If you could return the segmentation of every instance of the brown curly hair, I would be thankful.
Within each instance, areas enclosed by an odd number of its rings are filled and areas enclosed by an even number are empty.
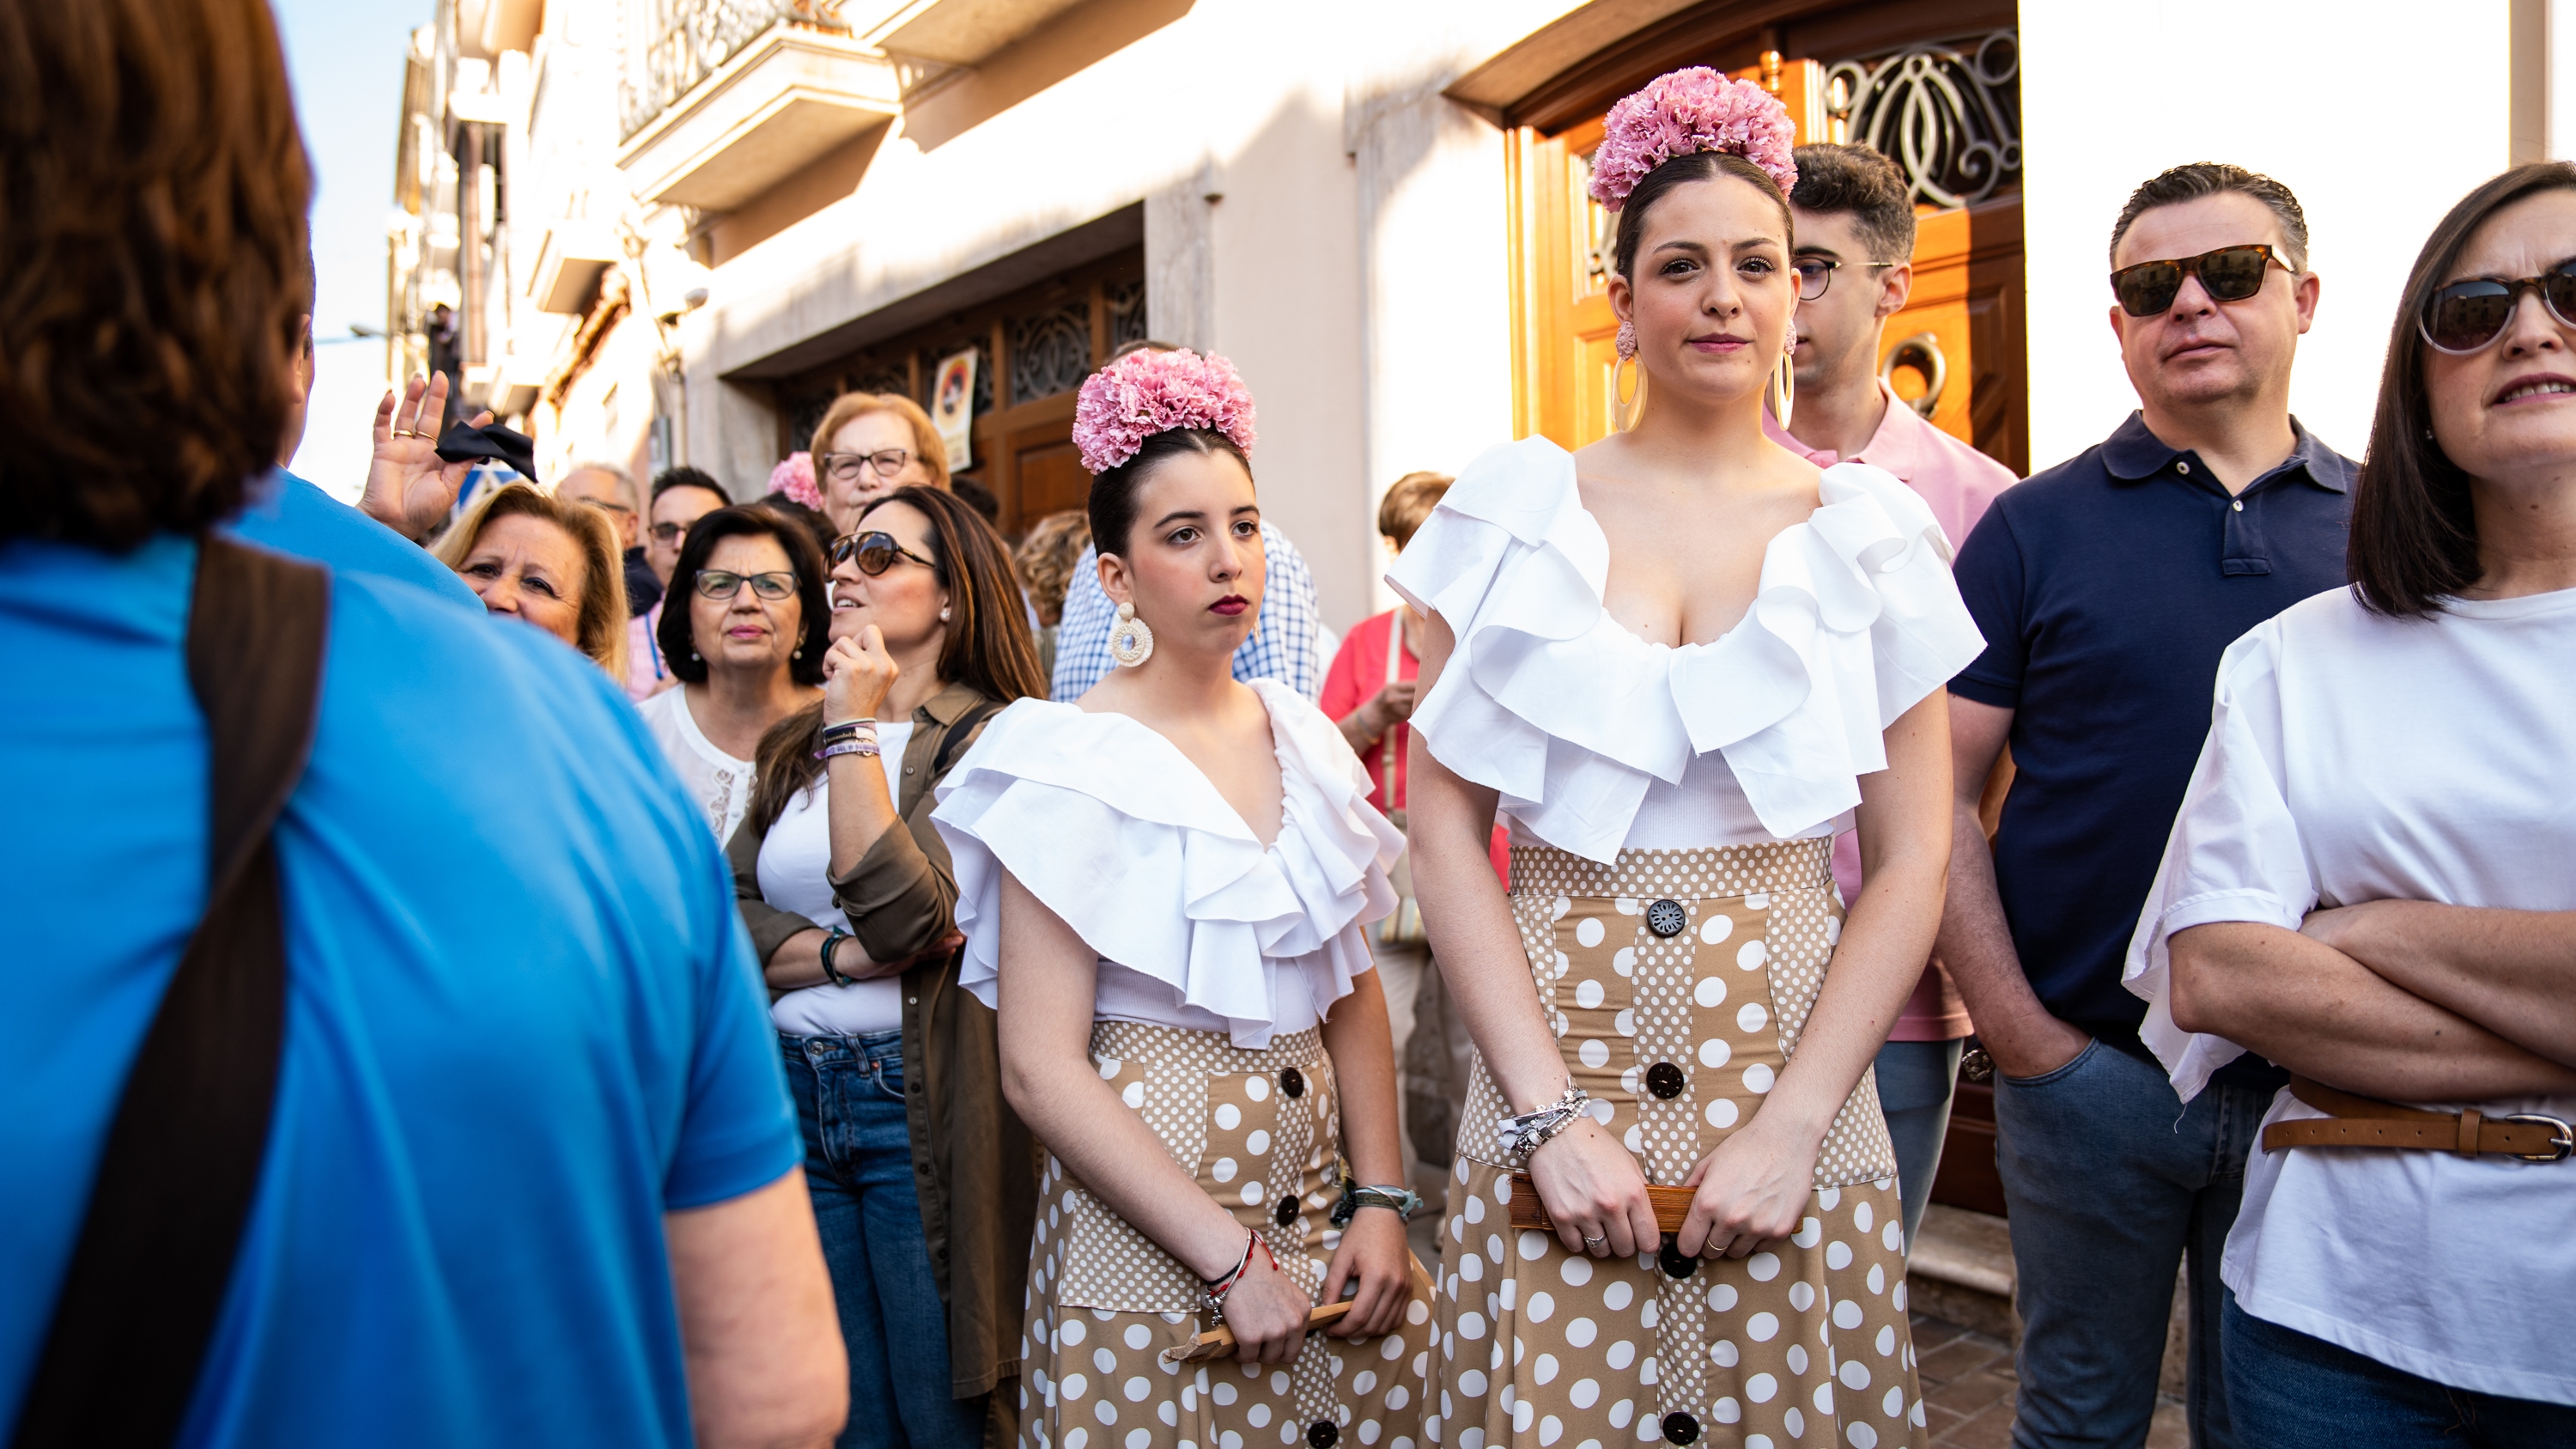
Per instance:
[[[160,531],[197,532],[239,510],[248,482],[273,465],[292,407],[290,368],[308,301],[306,216],[312,178],[271,13],[261,0],[0,0],[0,253],[9,263],[0,273],[0,540],[39,536],[124,551]]]
[[[1041,518],[1028,530],[1013,559],[1042,623],[1054,626],[1060,619],[1076,563],[1091,541],[1088,519],[1083,510],[1065,510]]]

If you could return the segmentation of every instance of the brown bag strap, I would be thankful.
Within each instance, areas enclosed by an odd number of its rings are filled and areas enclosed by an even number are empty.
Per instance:
[[[11,1441],[15,1449],[158,1449],[174,1440],[192,1399],[259,1179],[283,1041],[286,972],[283,916],[272,828],[305,769],[313,738],[329,603],[327,572],[210,535],[201,542],[186,644],[189,677],[209,732],[211,819],[207,906],[143,1041],[120,1098],[61,1293]]]

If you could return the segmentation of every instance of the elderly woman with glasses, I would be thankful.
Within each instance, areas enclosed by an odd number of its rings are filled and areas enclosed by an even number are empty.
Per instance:
[[[655,634],[667,669],[681,684],[645,699],[638,710],[720,842],[730,837],[751,805],[758,743],[773,726],[817,699],[828,641],[823,556],[806,528],[761,506],[727,506],[699,516],[687,529]]]
[[[898,394],[848,393],[834,400],[812,437],[811,454],[816,481],[836,538],[854,533],[859,518],[873,503],[898,489],[913,486],[945,490],[951,485],[946,449],[927,413],[911,399]]]
[[[930,820],[935,787],[1003,704],[1046,693],[1006,548],[987,522],[949,491],[908,485],[864,505],[833,549],[823,698],[782,720],[761,742],[752,808],[728,845],[740,908],[776,999],[771,1010],[807,1144],[808,1182],[838,1302],[854,1400],[874,1407],[854,1417],[840,1444],[966,1449],[1013,1438],[1020,1321],[1036,1191],[1031,1141],[1002,1098],[993,1013],[959,987],[954,881],[947,848]]]

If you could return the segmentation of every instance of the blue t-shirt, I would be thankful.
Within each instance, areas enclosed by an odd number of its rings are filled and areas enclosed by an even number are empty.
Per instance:
[[[2016,711],[2008,742],[2017,768],[1994,845],[1998,891],[2023,965],[2040,1000],[2052,1013],[2136,1054],[2144,1004],[2121,985],[2124,956],[2209,726],[2218,659],[2231,642],[2295,602],[2344,584],[2352,463],[2293,424],[2298,443],[2291,457],[2232,498],[2195,454],[2164,445],[2135,413],[2107,441],[2000,494],[1961,549],[1954,576],[1988,648],[1949,685],[1956,696]]]
[[[313,757],[278,826],[289,970],[285,1052],[261,1185],[181,1444],[191,1446],[685,1445],[692,1433],[661,1215],[730,1199],[781,1178],[802,1152],[751,952],[712,840],[611,680],[552,636],[467,615],[416,588],[345,573],[335,577]],[[206,899],[207,740],[182,657],[196,546],[165,536],[122,558],[57,543],[0,544],[0,754],[15,764],[0,866],[12,907],[0,915],[0,1381],[0,1424],[16,1420],[122,1084]]]
[[[483,603],[453,570],[421,548],[364,513],[333,498],[311,483],[280,468],[252,484],[245,508],[228,527],[236,537],[280,553],[324,563],[337,574],[389,578],[421,588],[482,614]]]

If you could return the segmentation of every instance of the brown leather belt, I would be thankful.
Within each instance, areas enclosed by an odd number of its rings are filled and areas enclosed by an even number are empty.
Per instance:
[[[2267,1153],[2294,1147],[2358,1147],[2456,1152],[2463,1156],[2502,1155],[2533,1162],[2564,1162],[2576,1148],[2576,1133],[2567,1121],[2535,1113],[2489,1118],[2472,1109],[2457,1114],[2426,1111],[2343,1092],[2294,1074],[2289,1089],[2300,1102],[2333,1115],[2325,1118],[2277,1121],[2264,1128],[2262,1144]]]

